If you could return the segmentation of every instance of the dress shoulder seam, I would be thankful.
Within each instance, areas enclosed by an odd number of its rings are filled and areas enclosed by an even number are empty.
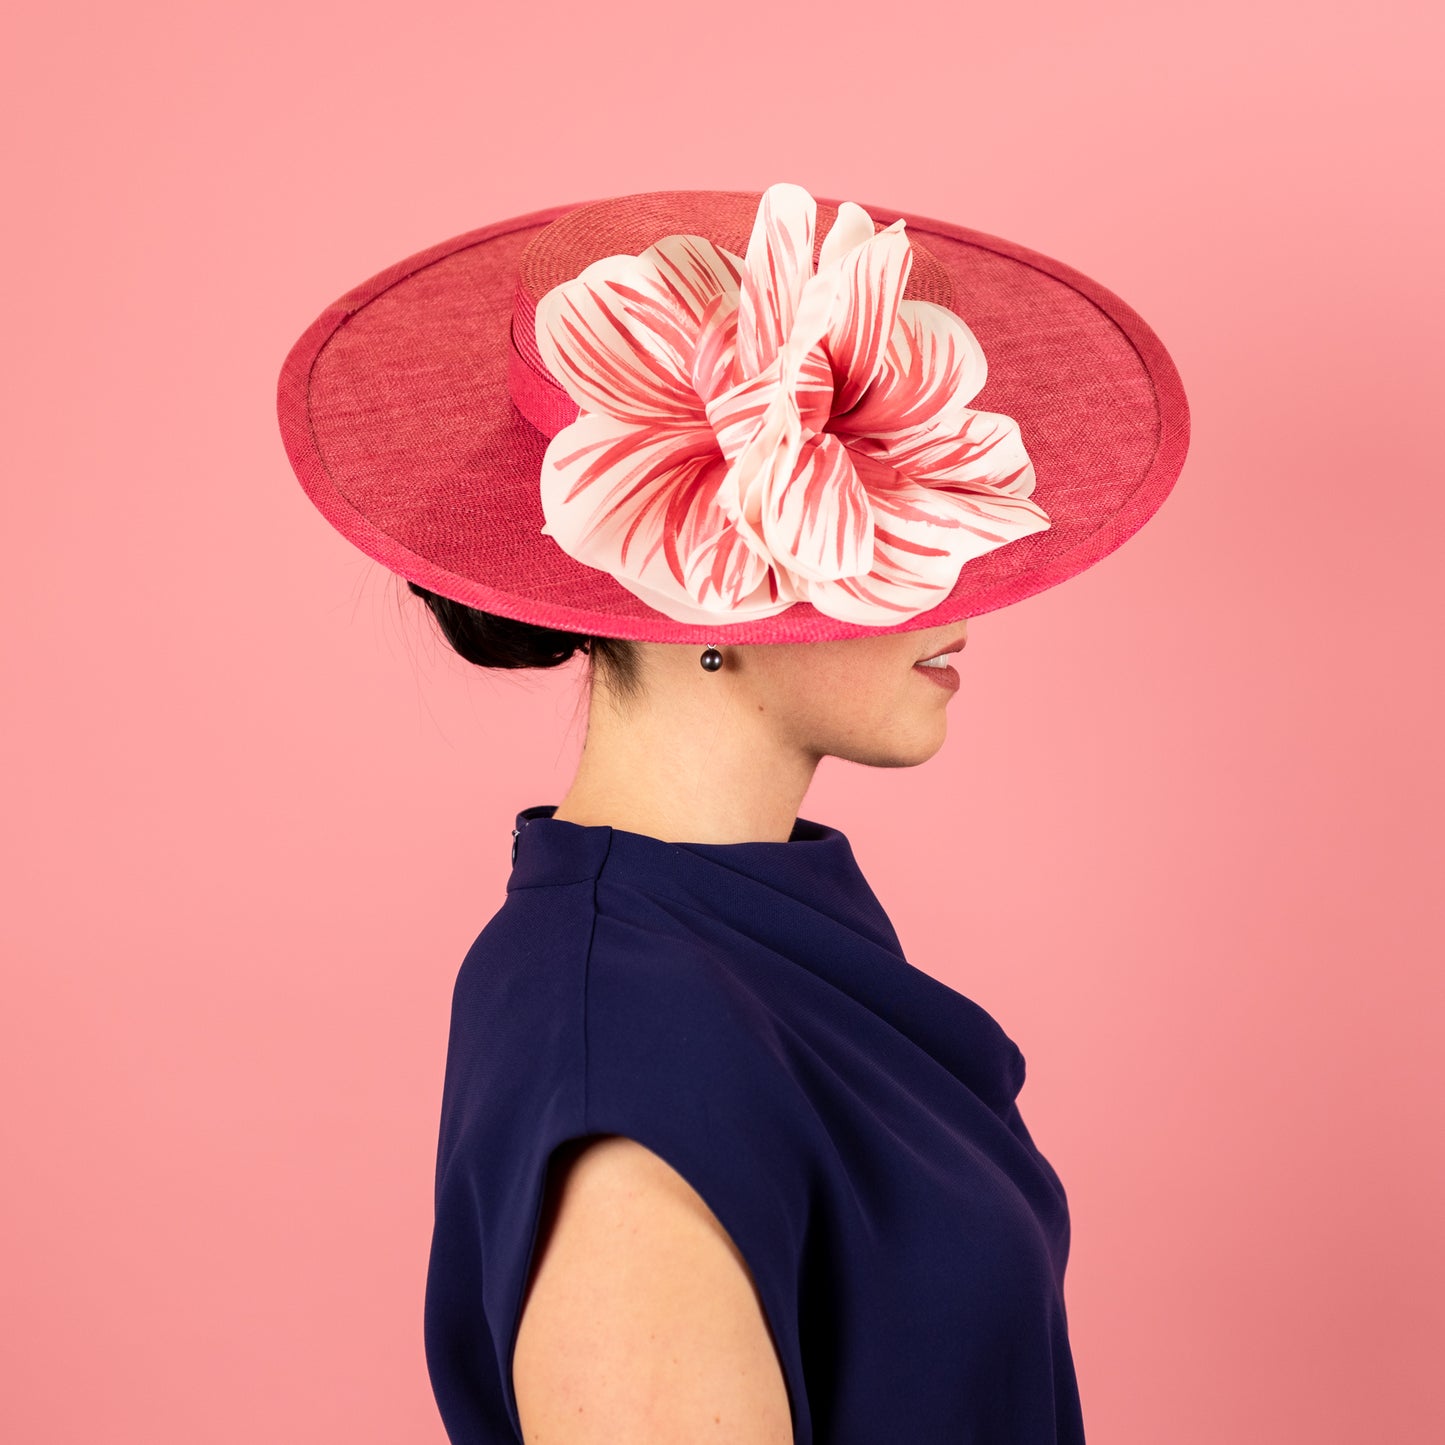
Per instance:
[[[583,1043],[582,1086],[582,1118],[584,1134],[591,1132],[589,1014],[591,967],[601,909],[597,894],[600,879],[612,847],[612,835],[609,830],[606,850],[591,876],[591,921],[583,966],[582,1003],[582,1039]]]

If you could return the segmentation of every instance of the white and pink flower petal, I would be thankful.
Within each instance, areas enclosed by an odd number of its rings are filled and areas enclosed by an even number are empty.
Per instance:
[[[903,438],[951,424],[949,417],[961,418],[987,379],[987,363],[982,349],[971,329],[954,312],[934,303],[906,299],[899,304],[896,323],[876,375],[862,396],[846,410],[838,406],[829,428],[846,436],[879,439]]]
[[[773,361],[791,332],[805,284],[812,275],[817,202],[803,187],[782,181],[771,186],[762,194],[746,250],[740,297],[737,360],[739,381],[753,378]]]
[[[913,263],[911,244],[900,220],[842,256],[837,263],[842,276],[842,284],[826,335],[826,346],[833,363],[836,380],[835,410],[844,412],[856,405],[885,364],[886,354],[894,336],[904,291]]]
[[[721,454],[732,464],[757,439],[780,391],[781,357],[776,357],[764,372],[713,396],[706,404],[705,414]]]
[[[643,430],[600,413],[585,413],[551,439],[542,460],[541,495],[545,524],[542,530],[579,562],[608,572],[628,587],[640,586],[679,605],[724,613],[776,600],[767,584],[768,560],[752,547],[717,503],[728,470],[709,428]]]
[[[719,296],[704,313],[691,367],[691,385],[705,407],[735,386],[738,307],[735,297]]]
[[[772,559],[794,576],[824,581],[864,574],[872,567],[875,541],[874,515],[867,490],[856,471],[847,447],[835,436],[824,434],[803,439],[790,476],[770,475],[762,500],[761,531]]]
[[[739,301],[743,269],[743,260],[702,236],[682,233],[662,238],[639,254],[638,260],[654,268],[658,284],[688,317],[694,338],[701,327],[705,315],[720,298],[728,298],[735,307]]]
[[[824,431],[835,406],[835,375],[833,365],[824,344],[820,342],[806,353],[798,369],[792,390],[804,433]]]
[[[850,201],[842,201],[839,206],[833,223],[820,248],[817,269],[822,270],[841,260],[848,252],[870,240],[876,233],[875,223],[864,208]]]
[[[1019,496],[954,492],[910,482],[874,458],[855,456],[855,466],[867,488],[874,519],[874,561],[868,576],[824,581],[802,579],[806,600],[827,615],[845,621],[877,626],[903,622],[941,603],[951,591],[963,566],[972,558],[1049,527],[1049,519],[1036,504]]]
[[[803,439],[795,403],[777,380],[785,359],[779,354],[762,375],[737,387],[709,411],[729,469],[716,499],[733,524],[756,551],[773,561],[763,530],[763,510],[776,478],[791,476]]]
[[[803,599],[785,576],[770,567],[755,590],[733,606],[699,605],[678,597],[675,593],[654,590],[636,579],[623,577],[617,579],[622,586],[653,608],[677,621],[703,625],[761,619],[778,614]],[[719,633],[718,641],[725,640],[725,634]]]
[[[701,290],[690,290],[680,299],[681,282],[671,268],[679,258],[654,245],[640,256],[611,256],[592,263],[576,278],[552,288],[538,302],[535,331],[541,357],[551,374],[582,410],[602,412],[622,421],[680,423],[701,420],[703,407],[691,383],[691,369],[701,324],[690,308]],[[689,288],[701,288],[709,271],[703,266],[689,276]]]
[[[883,451],[875,453],[910,480],[942,489],[1028,498],[1036,486],[1036,471],[1025,447],[1017,420],[1006,415],[965,409],[961,417],[948,416],[943,422],[886,438]]]

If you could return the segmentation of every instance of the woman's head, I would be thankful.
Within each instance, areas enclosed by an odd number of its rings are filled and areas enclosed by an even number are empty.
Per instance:
[[[965,621],[927,629],[817,642],[740,644],[716,641],[725,661],[717,673],[699,665],[705,644],[634,641],[553,629],[482,612],[408,582],[408,589],[426,603],[450,646],[464,659],[481,667],[507,669],[556,667],[579,653],[587,655],[594,716],[600,695],[613,719],[656,725],[659,718],[674,718],[682,728],[716,712],[716,702],[727,699],[733,725],[758,742],[791,749],[814,759],[833,756],[871,766],[910,766],[924,761],[940,748],[946,732],[944,708],[952,692],[916,663],[967,638]]]

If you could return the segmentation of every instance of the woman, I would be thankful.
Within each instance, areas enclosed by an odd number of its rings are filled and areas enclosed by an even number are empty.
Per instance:
[[[985,1010],[908,962],[843,833],[797,814],[823,756],[890,768],[920,764],[940,748],[969,618],[1074,576],[1122,542],[1157,510],[1183,464],[1189,418],[1178,376],[1154,333],[1118,298],[1059,262],[959,227],[901,216],[879,231],[865,210],[781,182],[759,195],[669,191],[538,213],[444,243],[348,293],[295,346],[281,377],[280,414],[291,462],[316,504],[351,541],[410,581],[461,655],[484,667],[557,666],[581,650],[589,657],[589,723],[578,774],[561,801],[517,813],[505,902],[480,932],[456,979],[442,1110],[426,1312],[427,1365],[449,1438],[460,1445],[695,1439],[835,1445],[1081,1442],[1084,1435],[1062,1295],[1070,1228],[1064,1190],[1018,1113],[1025,1059]]]

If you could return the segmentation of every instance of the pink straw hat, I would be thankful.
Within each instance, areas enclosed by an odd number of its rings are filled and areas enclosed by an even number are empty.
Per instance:
[[[1190,432],[1181,378],[1157,336],[1126,302],[1073,268],[1008,241],[943,221],[813,197],[799,185],[779,182],[764,192],[661,191],[551,208],[482,227],[400,262],[339,298],[298,339],[281,369],[277,407],[286,454],[313,504],[360,551],[426,589],[491,614],[587,635],[693,643],[803,642],[936,627],[1014,603],[1076,575],[1118,547],[1156,512],[1182,469]]]

